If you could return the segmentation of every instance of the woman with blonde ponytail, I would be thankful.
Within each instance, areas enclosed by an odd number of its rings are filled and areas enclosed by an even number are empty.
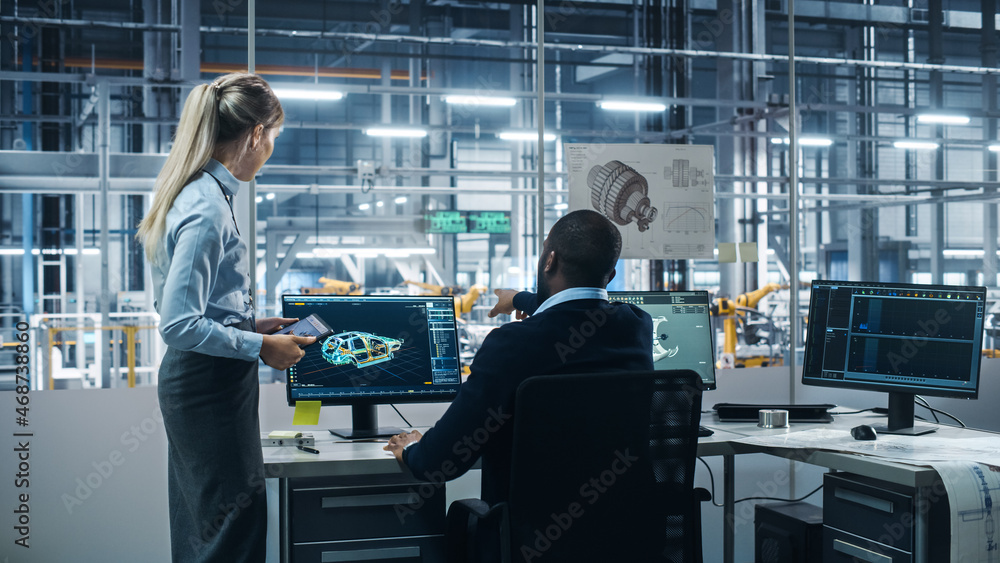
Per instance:
[[[151,266],[156,310],[160,316],[159,331],[168,347],[159,369],[158,397],[168,440],[168,488],[172,560],[188,562],[263,562],[265,557],[266,506],[258,411],[258,359],[276,369],[285,370],[303,357],[302,347],[315,339],[270,334],[295,319],[271,318],[255,320],[249,281],[248,248],[240,236],[231,201],[242,182],[250,181],[270,157],[284,116],[280,103],[264,80],[252,74],[229,74],[192,90],[184,105],[172,149],[158,178],[151,208],[137,230]]]

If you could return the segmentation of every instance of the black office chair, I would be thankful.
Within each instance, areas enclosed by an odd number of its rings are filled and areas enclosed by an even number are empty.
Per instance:
[[[448,510],[448,563],[490,559],[499,561],[541,563],[627,561],[686,563],[701,562],[700,501],[707,500],[708,492],[693,485],[703,386],[698,375],[690,370],[540,376],[524,380],[516,394],[510,492],[508,501],[491,507],[479,500],[456,500]],[[483,538],[492,538],[493,546],[482,545]]]

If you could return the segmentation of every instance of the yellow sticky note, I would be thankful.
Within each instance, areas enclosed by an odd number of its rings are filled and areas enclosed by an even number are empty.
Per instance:
[[[736,248],[736,243],[718,243],[718,261],[721,263],[734,263],[737,261]]]
[[[317,425],[319,421],[321,401],[296,401],[292,425]]]
[[[745,262],[758,262],[758,250],[756,242],[743,243],[739,243],[739,251],[740,261]]]

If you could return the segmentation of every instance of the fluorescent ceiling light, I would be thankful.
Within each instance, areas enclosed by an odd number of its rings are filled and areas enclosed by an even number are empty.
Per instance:
[[[263,197],[261,196],[256,196],[255,198],[255,202],[257,203],[261,203],[263,201]]]
[[[833,144],[833,140],[828,138],[820,137],[799,137],[797,140],[799,146],[828,147]],[[784,138],[771,138],[771,144],[781,144],[790,145],[790,138],[786,137]]]
[[[503,107],[515,106],[517,102],[516,98],[482,96],[474,95],[449,95],[444,98],[446,103],[460,105],[486,106]]]
[[[969,258],[982,257],[984,256],[984,250],[968,249],[944,249],[942,255],[948,257],[965,257]]]
[[[289,100],[293,99],[304,100],[327,101],[334,101],[342,99],[345,95],[341,92],[320,88],[312,88],[300,86],[276,86],[271,88],[279,99]]]
[[[67,248],[63,249],[51,248],[44,249],[32,248],[31,255],[79,255],[77,248]],[[20,248],[2,248],[0,251],[0,256],[6,255],[13,256],[15,255],[24,256],[24,250]],[[82,252],[83,255],[100,255],[100,249],[96,248],[85,248]]]
[[[553,209],[558,210],[565,210],[569,208],[568,203],[563,202],[561,203],[557,203],[553,205]]]
[[[275,199],[276,196],[275,195],[272,191],[271,193],[267,193],[265,197],[266,200],[271,200]]]
[[[399,196],[394,199],[394,203],[398,204],[402,204],[406,202],[408,197],[404,196]]]
[[[365,134],[369,136],[384,137],[397,137],[420,138],[427,136],[427,131],[420,129],[381,128],[370,128],[365,130]]]
[[[896,141],[892,144],[895,148],[917,150],[931,150],[939,148],[939,144],[935,142],[923,141]]]
[[[917,119],[918,123],[933,124],[958,125],[966,125],[970,122],[970,118],[966,116],[942,114],[918,114]]]
[[[384,202],[382,201],[377,201],[376,204],[377,207],[382,207],[384,206]]]
[[[498,137],[503,140],[512,141],[537,141],[538,137],[537,132],[525,131],[506,131],[498,134]],[[552,133],[544,133],[543,137],[545,142],[550,142],[556,140],[556,135]]]
[[[618,101],[607,100],[609,101],[601,101],[597,103],[598,107],[607,110],[628,111],[651,112],[662,112],[666,110],[666,105],[660,103],[640,102]]]
[[[989,145],[988,150],[996,152],[1000,152],[1000,144],[991,144],[993,145]]]
[[[363,204],[359,204],[358,208],[361,210],[367,210],[371,207],[369,203],[361,203]]]
[[[24,249],[0,249],[0,255],[24,255]]]

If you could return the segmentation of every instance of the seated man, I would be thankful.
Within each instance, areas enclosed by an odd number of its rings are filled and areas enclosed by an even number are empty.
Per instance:
[[[469,378],[440,420],[423,436],[417,431],[394,436],[385,448],[410,469],[415,478],[434,481],[451,480],[463,474],[482,456],[482,500],[490,504],[507,500],[513,427],[512,418],[516,390],[523,380],[538,375],[617,371],[652,370],[652,322],[650,316],[633,305],[607,302],[606,286],[615,274],[614,267],[621,251],[621,235],[610,221],[595,211],[581,210],[567,214],[554,225],[544,243],[538,265],[537,296],[525,292],[517,296],[520,307],[533,312],[526,320],[501,326],[488,335],[474,358]],[[499,290],[500,302],[490,314],[509,313],[514,312],[514,290]]]

